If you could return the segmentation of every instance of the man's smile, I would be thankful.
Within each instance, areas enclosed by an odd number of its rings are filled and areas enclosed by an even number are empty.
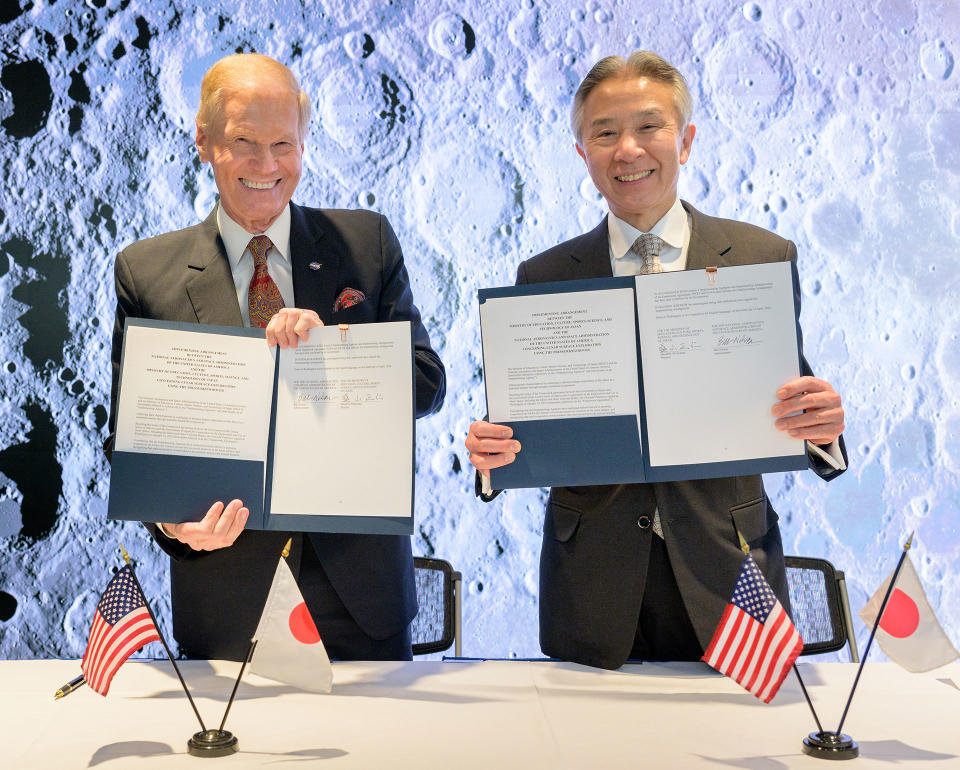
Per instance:
[[[633,174],[622,175],[614,177],[621,182],[631,182],[646,178],[654,172],[653,168]]]
[[[278,185],[281,180],[277,179],[267,182],[257,182],[243,178],[240,178],[240,182],[245,186],[252,189],[261,190],[270,189]]]

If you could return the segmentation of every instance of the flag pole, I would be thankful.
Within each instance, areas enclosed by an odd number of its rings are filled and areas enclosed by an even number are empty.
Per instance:
[[[257,639],[252,639],[248,652],[242,664],[227,705],[218,731],[222,732],[225,725],[228,714],[233,703],[242,677],[247,664],[252,658],[257,643]]]
[[[856,742],[841,732],[844,723],[879,624],[913,540],[915,533],[911,533],[903,549],[874,622],[868,642],[861,658],[853,684],[836,731],[812,733],[803,740],[803,753],[818,758],[835,760],[840,759],[853,759],[859,755],[859,748]]]
[[[819,719],[808,693],[799,671],[795,662],[792,667],[797,678],[804,696],[817,726],[819,733],[824,733]],[[733,525],[737,535],[741,549],[745,555],[750,555],[750,550],[749,545],[743,537],[734,521]]]
[[[862,657],[858,669],[853,685],[836,732],[839,734],[848,712],[855,691],[877,630],[903,564],[911,547],[915,532],[910,535],[908,541],[904,544],[902,552],[876,617]]]
[[[811,711],[817,726],[819,735],[824,733],[823,729],[812,702],[798,669],[796,663],[794,663],[793,668],[801,688],[801,689]]]
[[[202,730],[206,732],[206,728],[169,647],[160,628],[153,613],[150,605],[136,575],[130,556],[121,543],[120,546],[121,552],[126,565],[130,567],[130,573],[138,589],[143,597],[147,611],[156,629],[161,642],[175,671],[194,712],[200,724]]]
[[[227,704],[219,727],[215,730],[205,730],[192,736],[188,741],[188,753],[194,756],[216,757],[228,755],[238,751],[238,740],[231,732],[224,730],[227,718],[235,698],[241,680],[247,665],[252,659],[258,639],[251,639],[250,645],[244,658]],[[289,538],[282,552],[282,557],[286,558],[289,554],[293,538]]]

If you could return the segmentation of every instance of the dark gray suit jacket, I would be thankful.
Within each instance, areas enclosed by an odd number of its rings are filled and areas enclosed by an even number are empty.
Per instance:
[[[354,210],[322,210],[291,205],[290,245],[295,306],[316,310],[324,324],[409,320],[413,324],[416,373],[416,412],[418,417],[439,410],[445,395],[445,369],[433,349],[413,301],[399,243],[386,218],[373,212]],[[220,325],[243,325],[236,290],[214,212],[196,226],[131,244],[119,256],[115,266],[117,310],[112,349],[113,381],[108,455],[112,448],[124,319],[131,317]],[[258,621],[280,553],[290,533],[245,531],[230,548],[198,553],[152,529],[159,544],[171,557],[171,587],[175,636],[189,657],[242,659]],[[358,625],[371,637],[382,640],[399,632],[415,616],[417,608],[409,537],[312,533],[309,538],[336,592]],[[360,289],[366,296],[362,303],[333,313],[334,300],[344,288]],[[301,552],[295,549],[288,560],[293,573],[298,575]],[[320,263],[320,269],[310,269],[310,263]],[[227,501],[233,490],[223,489]]]
[[[743,558],[733,524],[750,543],[751,552],[785,607],[789,607],[778,518],[765,493],[760,475],[666,483],[553,488],[550,492],[544,526],[540,579],[540,642],[545,655],[605,668],[617,668],[626,661],[633,644],[641,602],[645,589],[645,575],[652,529],[637,526],[641,516],[651,517],[658,508],[671,564],[686,608],[701,644],[706,649],[732,590]],[[705,216],[683,202],[693,221],[686,268],[796,260],[795,244],[753,225]],[[612,276],[606,218],[597,228],[523,262],[518,268],[517,284]],[[826,480],[840,473],[823,463],[811,467]],[[804,374],[811,373],[804,360]]]

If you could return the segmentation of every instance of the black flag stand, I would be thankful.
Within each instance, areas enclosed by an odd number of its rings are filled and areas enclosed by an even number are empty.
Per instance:
[[[191,755],[201,757],[214,757],[225,756],[238,751],[238,740],[231,732],[224,730],[225,724],[247,664],[251,661],[257,644],[257,639],[252,639],[242,664],[229,699],[219,729],[204,729],[191,737],[188,741],[188,751]],[[282,552],[284,559],[289,555],[292,542],[292,538],[287,541]]]
[[[854,694],[878,627],[914,537],[912,533],[904,547],[876,617],[850,693],[838,726],[835,732],[822,731],[811,733],[803,740],[803,753],[816,758],[834,760],[844,760],[856,758],[859,754],[858,744],[848,735],[844,735],[841,731],[851,704]]]
[[[246,666],[252,657],[257,641],[252,640],[246,656],[242,664],[227,705],[220,725],[218,729],[211,729],[196,733],[188,741],[188,753],[194,756],[205,757],[214,757],[225,756],[238,751],[238,740],[231,732],[224,730],[224,726]]]

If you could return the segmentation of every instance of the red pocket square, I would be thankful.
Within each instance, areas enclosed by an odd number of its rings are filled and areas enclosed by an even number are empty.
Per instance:
[[[332,309],[334,313],[361,303],[365,300],[365,294],[357,289],[349,288],[345,288],[336,299]]]

